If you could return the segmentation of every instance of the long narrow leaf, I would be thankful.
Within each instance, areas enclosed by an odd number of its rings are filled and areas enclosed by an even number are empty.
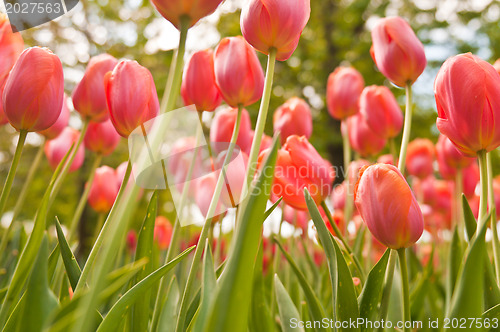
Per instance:
[[[279,311],[282,330],[284,332],[304,332],[304,329],[299,327],[296,323],[297,327],[294,326],[294,322],[297,323],[301,320],[300,315],[293,302],[279,278],[276,273],[274,278],[276,297]]]
[[[56,216],[56,227],[59,246],[64,265],[73,291],[76,287],[81,274],[81,270],[70,247],[66,240],[59,221]]]

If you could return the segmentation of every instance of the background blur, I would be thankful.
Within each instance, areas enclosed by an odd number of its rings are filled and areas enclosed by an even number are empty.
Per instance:
[[[325,89],[328,75],[340,64],[352,65],[363,74],[366,84],[391,85],[377,70],[369,54],[371,44],[370,29],[379,17],[398,15],[407,19],[425,46],[428,67],[414,86],[415,108],[412,137],[428,137],[436,142],[438,133],[435,125],[436,113],[433,92],[433,80],[440,66],[445,59],[458,53],[471,52],[490,62],[500,57],[500,2],[492,0],[413,0],[388,1],[378,0],[311,0],[311,17],[295,53],[288,61],[277,64],[270,109],[271,113],[289,97],[298,96],[308,101],[313,111],[314,129],[311,141],[322,155],[339,167],[342,162],[342,148],[339,123],[331,118],[326,110]],[[162,97],[173,50],[178,44],[178,31],[167,21],[161,17],[147,0],[83,0],[68,14],[54,21],[21,33],[27,46],[38,45],[48,47],[60,57],[64,66],[66,94],[70,95],[75,85],[81,78],[91,56],[106,52],[118,58],[134,59],[151,70],[155,80],[159,96]],[[189,33],[186,59],[193,51],[215,47],[221,37],[240,35],[239,14],[242,0],[226,0],[215,13],[199,22]],[[57,214],[63,223],[71,218],[86,180],[93,157],[87,152],[87,160],[81,169],[69,175],[51,214]],[[28,195],[20,220],[32,219],[52,172],[45,159]],[[42,141],[36,133],[29,133],[8,206],[13,206],[30,165]],[[0,127],[0,182],[4,183],[18,137],[15,130],[8,125]],[[116,152],[103,160],[103,164],[115,167],[128,159],[127,142],[123,140]],[[83,216],[82,231],[94,224],[97,215],[88,207]],[[164,195],[159,213],[173,219],[173,206]],[[72,114],[70,125],[78,129],[81,125],[78,114]],[[391,86],[393,92],[403,107],[403,91]],[[248,106],[254,125],[259,104]],[[272,122],[270,113],[266,134],[272,135]],[[138,210],[137,223],[141,222],[144,211]],[[498,173],[498,156],[494,156],[494,167]],[[259,54],[262,64],[265,69],[265,56]],[[7,214],[1,222],[11,222]],[[4,12],[3,3],[0,3],[0,11]]]

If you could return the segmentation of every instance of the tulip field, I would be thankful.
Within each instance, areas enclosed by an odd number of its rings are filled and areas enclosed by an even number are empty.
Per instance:
[[[480,47],[467,49],[462,45],[441,61],[415,22],[404,15],[372,15],[362,23],[354,16],[335,16],[324,37],[317,31],[320,4],[305,0],[198,0],[149,0],[134,12],[126,1],[115,20],[134,20],[137,44],[155,32],[136,23],[152,14],[157,24],[168,24],[175,38],[175,49],[151,51],[151,44],[136,48],[122,41],[109,48],[106,41],[97,41],[83,55],[80,48],[50,48],[56,26],[66,31],[69,41],[80,36],[64,18],[19,33],[8,16],[0,12],[0,331],[42,332],[134,331],[197,332],[386,331],[500,331],[500,241],[497,221],[500,214],[500,180],[497,150],[500,146],[500,60]],[[95,38],[96,2],[79,5],[67,14],[84,31],[87,38]],[[326,49],[345,55],[322,79],[316,66]],[[347,42],[332,31],[345,28],[352,21],[361,37]],[[430,121],[423,120],[424,96],[432,84]],[[220,34],[198,33],[215,16]],[[215,37],[217,42],[211,48],[199,49],[192,46]],[[329,36],[344,46],[324,45]],[[72,51],[79,60],[70,66]],[[342,53],[349,42],[354,51]],[[313,52],[300,44],[314,44]],[[299,87],[299,81],[316,81]],[[442,22],[437,10],[435,20]]]

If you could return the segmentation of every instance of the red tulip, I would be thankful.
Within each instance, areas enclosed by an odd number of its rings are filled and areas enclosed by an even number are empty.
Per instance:
[[[377,164],[363,168],[360,174],[360,178],[356,186],[354,196],[355,203],[360,214],[370,231],[377,240],[388,247],[394,249],[407,248],[414,244],[420,237],[423,231],[424,224],[421,210],[415,197],[404,177],[398,169],[393,165],[381,164]]]
[[[213,142],[230,142],[237,116],[238,110],[234,108],[226,108],[217,112],[213,120],[210,132],[210,140]],[[238,145],[240,149],[246,153],[248,153],[251,147],[252,142],[251,129],[251,122],[249,114],[247,110],[243,109],[241,117],[241,122],[236,144]]]
[[[86,133],[84,139],[85,147],[89,150],[94,152],[105,156],[111,154],[115,149],[119,143],[121,137],[117,132],[110,119],[106,120],[107,121],[97,123],[93,122],[90,122]]]
[[[91,186],[88,198],[89,205],[98,213],[105,213],[109,212],[113,205],[118,194],[119,186],[116,185],[118,181],[116,172],[113,168],[106,166],[102,166],[96,169],[94,179]]]
[[[64,92],[64,82],[62,64],[58,57],[46,48],[32,47],[23,51],[10,73],[6,81],[3,93],[3,105],[4,111],[12,126],[18,130],[35,131],[40,131],[48,128],[56,122],[60,114],[62,107]]]
[[[381,155],[377,160],[378,163],[383,163],[393,165],[395,165],[394,159],[393,155],[389,154],[384,154],[386,155]]]
[[[283,220],[291,225],[295,227],[296,226],[302,230],[302,235],[307,235],[308,223],[310,219],[308,212],[306,211],[294,209],[294,208],[285,204],[283,211]]]
[[[112,71],[119,61],[109,54],[101,54],[91,58],[89,62],[84,75],[81,81],[74,89],[72,97],[75,110],[79,112],[84,119],[96,122],[101,122],[107,120],[109,116],[108,108],[106,102],[106,97],[104,87],[104,77],[106,73]]]
[[[480,180],[480,174],[479,167],[477,163],[478,162],[473,162],[472,164],[463,170],[463,192],[467,198],[471,198],[474,194],[477,186]]]
[[[373,59],[379,70],[391,81],[396,85],[402,87],[408,84],[413,84],[425,69],[427,63],[423,45],[417,37],[408,23],[400,17],[388,17],[378,21],[371,33],[373,45],[370,51]]]
[[[364,80],[360,73],[355,69],[351,67],[338,67],[329,76],[327,86],[326,99],[329,113],[334,119],[342,120],[348,117],[356,114],[359,110],[359,106],[358,102],[364,87]]]
[[[46,142],[44,149],[45,153],[50,165],[55,170],[59,164],[69,150],[78,140],[80,135],[79,131],[73,128],[67,127],[63,129],[60,135],[53,139]],[[83,145],[81,145],[78,150],[69,171],[74,171],[80,168],[83,163],[85,153]]]
[[[42,131],[37,132],[42,135],[47,139],[53,139],[57,137],[63,130],[63,129],[67,127],[69,121],[70,115],[70,111],[67,104],[67,98],[65,95],[63,100],[61,112],[58,118],[54,124],[50,127],[49,128]]]
[[[167,249],[170,243],[172,235],[173,229],[172,225],[166,217],[162,216],[157,216],[155,221],[154,236],[156,242],[157,242],[160,249],[163,250]]]
[[[117,64],[112,73],[106,74],[104,80],[106,98],[111,120],[117,131],[122,136],[127,138],[134,129],[156,116],[159,110],[159,103],[155,85],[151,74],[148,69],[140,65],[136,61],[124,60]]]
[[[0,13],[0,82],[0,86],[2,86],[11,69],[14,65],[16,61],[21,53],[24,47],[23,39],[20,33],[13,33],[8,18],[4,13]]]
[[[126,240],[127,246],[127,248],[131,253],[134,252],[137,246],[137,233],[134,231],[136,230],[130,230],[127,234]]]
[[[433,173],[433,164],[435,156],[435,150],[434,145],[429,139],[425,139],[417,138],[408,144],[407,152],[407,156],[406,167],[409,174],[417,177],[423,179],[427,177]]]
[[[181,18],[187,18],[188,29],[194,25],[202,18],[214,12],[222,1],[223,0],[150,0],[162,16],[173,24],[179,31],[181,27]]]
[[[374,133],[367,123],[365,119],[361,113],[358,113],[348,118],[345,122],[342,122],[341,129],[344,130],[348,129],[348,134],[351,147],[363,157],[368,156],[375,155],[381,151],[386,145],[386,139],[383,138]]]
[[[372,85],[364,89],[359,100],[360,110],[361,114],[365,117],[367,123],[372,130],[378,135],[388,139],[393,138],[399,134],[403,125],[403,115],[399,106],[392,92],[386,86],[378,86]]]
[[[492,65],[469,53],[468,53],[455,56],[446,60],[437,75],[434,85],[434,90],[438,113],[437,128],[443,135],[447,136],[464,155],[471,157],[476,156],[477,152],[482,150],[491,151],[500,146],[500,76]]]
[[[218,201],[214,213],[208,217],[209,208],[214,195],[217,181],[218,180],[219,172],[215,172],[207,174],[196,180],[195,201],[200,210],[202,214],[205,218],[212,218],[212,222],[216,222],[223,218],[226,210],[221,200]]]
[[[301,34],[309,19],[310,15],[310,0],[285,1],[275,0],[250,0],[245,3],[242,9],[240,24],[242,33],[245,38],[251,45],[264,54],[269,54],[270,49],[274,48],[277,52],[277,60],[284,61],[288,59],[293,53],[297,47]]]
[[[182,81],[181,92],[185,105],[188,106],[194,104],[198,111],[212,111],[220,105],[221,101],[221,95],[215,81],[214,62],[213,52],[210,50],[205,50],[203,51],[199,51],[193,54],[185,67]]]
[[[335,211],[338,210],[344,210],[345,206],[346,192],[346,187],[347,185],[345,181],[335,186],[334,187],[332,191],[331,200],[332,205]]]
[[[493,66],[498,73],[500,74],[500,59],[497,59],[493,65]]]
[[[456,169],[463,169],[469,166],[474,162],[474,158],[469,158],[463,155],[447,137],[443,135],[440,135],[438,142],[436,145],[436,152],[438,163],[440,169],[447,166],[452,168],[454,174]]]
[[[260,99],[263,93],[264,81],[264,74],[262,68],[255,52],[249,44],[240,36],[236,37],[231,37],[222,39],[215,52],[214,63],[216,83],[226,103],[232,107],[247,106],[254,103]]]
[[[293,135],[304,136],[309,139],[312,133],[312,118],[311,111],[308,104],[302,99],[295,97],[293,97],[278,108],[274,114],[273,119],[274,132],[280,132],[281,143],[284,144],[289,136]]]
[[[319,203],[323,200],[330,194],[335,176],[335,171],[329,162],[321,157],[315,149],[306,138],[292,135],[287,140],[284,146],[279,150],[276,165],[274,183],[272,189],[273,194],[279,197],[283,197],[285,203],[297,209],[305,210],[307,208],[304,196],[304,188],[307,188],[315,202]]]
[[[496,176],[493,180],[493,187],[495,202],[495,207],[497,219],[500,217],[500,176]]]

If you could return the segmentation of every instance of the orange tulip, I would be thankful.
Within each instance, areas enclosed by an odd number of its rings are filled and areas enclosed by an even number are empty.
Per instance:
[[[409,143],[407,151],[407,156],[406,167],[409,174],[417,177],[423,179],[427,177],[433,173],[433,164],[435,156],[435,151],[434,144],[428,139],[418,138]]]
[[[166,217],[162,216],[157,216],[155,221],[154,236],[156,242],[157,242],[160,249],[163,250],[167,249],[170,243],[173,230],[172,224],[170,222]]]

